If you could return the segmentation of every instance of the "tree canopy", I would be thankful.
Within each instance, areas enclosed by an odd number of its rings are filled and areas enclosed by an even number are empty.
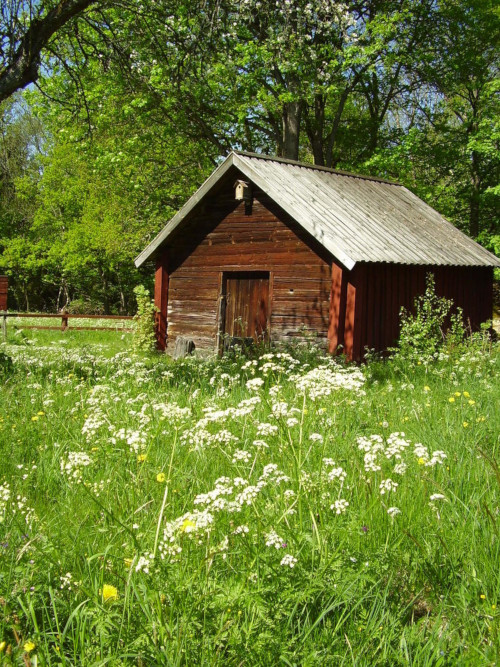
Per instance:
[[[0,83],[9,79],[9,66],[52,12],[72,6],[74,13],[44,40],[37,39],[19,86],[37,78],[37,88],[6,100],[1,107],[0,160],[0,267],[10,275],[18,307],[52,308],[73,303],[74,307],[108,311],[131,310],[133,286],[144,278],[133,269],[132,260],[231,148],[263,152],[400,180],[465,231],[493,250],[500,245],[496,214],[499,193],[498,54],[492,35],[498,34],[500,18],[492,0],[359,0],[347,3],[334,0],[191,0],[152,0],[115,2],[62,0],[58,3],[39,3],[30,18],[19,19],[9,41],[2,40]],[[11,2],[9,15],[21,17],[24,4]]]

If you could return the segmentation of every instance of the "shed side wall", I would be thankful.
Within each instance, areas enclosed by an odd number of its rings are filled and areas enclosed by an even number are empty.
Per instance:
[[[7,310],[8,283],[8,279],[7,276],[0,276],[0,311]]]
[[[453,300],[455,306],[462,308],[467,325],[473,330],[479,330],[480,324],[492,318],[492,269],[487,267],[416,266],[412,265],[378,264],[358,264],[347,276],[350,294],[356,293],[356,313],[352,312],[352,303],[348,302],[348,311],[346,315],[346,352],[355,359],[361,358],[366,347],[382,352],[395,344],[398,338],[401,306],[413,311],[414,299],[425,292],[427,273],[434,274],[437,294]],[[351,338],[347,338],[350,331]]]
[[[221,272],[240,271],[270,271],[271,335],[274,342],[300,337],[306,330],[326,343],[329,319],[329,300],[331,288],[331,255],[280,209],[262,192],[255,190],[251,215],[245,213],[245,202],[235,202],[232,183],[228,182],[216,197],[206,199],[203,206],[177,236],[170,241],[168,251],[169,277],[168,326],[168,348],[172,347],[178,335],[191,337],[198,348],[215,348],[219,323]]]

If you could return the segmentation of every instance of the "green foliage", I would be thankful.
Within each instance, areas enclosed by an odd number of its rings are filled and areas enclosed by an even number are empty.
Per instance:
[[[427,274],[425,294],[415,298],[414,313],[408,312],[403,308],[401,312],[400,333],[398,345],[395,351],[396,356],[406,360],[428,360],[434,358],[442,348],[461,344],[466,336],[461,309],[457,309],[453,313],[453,302],[436,294],[433,274]]]
[[[6,352],[0,348],[0,376],[4,376],[8,375],[12,372],[13,368],[13,364],[11,356]]]
[[[463,230],[493,251],[497,248],[498,179],[498,51],[490,35],[498,33],[499,17],[493,0],[474,0],[470,3],[409,0],[342,4],[329,0],[300,0],[287,4],[256,0],[215,2],[176,0],[146,0],[140,3],[98,3],[74,33],[67,27],[55,36],[38,82],[46,94],[30,91],[0,107],[0,269],[9,275],[13,300],[19,309],[53,310],[85,301],[92,312],[121,313],[134,311],[134,285],[147,280],[147,268],[136,272],[132,261],[217,164],[220,157],[234,147],[284,155],[296,151],[306,161],[388,177],[401,181]]]
[[[154,317],[157,309],[151,299],[148,291],[142,284],[134,288],[137,305],[137,311],[134,317],[134,325],[133,346],[136,351],[145,352],[152,352],[155,348],[156,344],[155,331],[155,324]]]
[[[479,353],[475,346],[464,346],[453,359],[435,360],[421,373],[409,362],[405,379],[388,359],[386,379],[358,384],[371,367],[347,369],[328,357],[302,362],[288,354],[270,353],[255,359],[185,359],[173,362],[164,356],[137,356],[100,343],[83,351],[59,332],[40,332],[40,344],[8,349],[15,363],[11,379],[0,392],[0,520],[1,664],[14,665],[28,660],[34,664],[169,664],[341,664],[347,654],[350,662],[377,666],[487,664],[498,663],[499,550],[495,512],[498,494],[498,345]],[[381,484],[390,480],[398,486],[381,494]],[[210,513],[212,520],[206,531],[201,519]],[[245,490],[249,503],[235,500]]]

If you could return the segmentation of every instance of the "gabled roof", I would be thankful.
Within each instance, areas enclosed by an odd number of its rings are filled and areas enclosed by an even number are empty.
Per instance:
[[[499,259],[461,232],[437,212],[403,186],[374,177],[363,176],[288,160],[240,152],[232,152],[136,259],[135,264],[139,266],[154,254],[195,207],[233,166],[271,198],[341,262],[346,268],[351,269],[359,262],[376,262],[423,265],[500,266]]]

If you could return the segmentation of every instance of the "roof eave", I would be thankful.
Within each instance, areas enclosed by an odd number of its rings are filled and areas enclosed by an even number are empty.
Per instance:
[[[292,206],[287,206],[287,202],[282,200],[273,193],[268,192],[268,185],[264,179],[242,159],[238,153],[232,151],[225,160],[207,179],[188,201],[171,219],[161,231],[136,258],[134,262],[137,268],[153,256],[162,244],[194,208],[208,193],[232,166],[240,170],[245,176],[249,178],[264,192],[270,196],[290,215],[296,220]],[[346,254],[333,240],[328,237],[318,235],[309,225],[305,225],[303,221],[297,220],[305,229],[349,270],[355,267],[356,261]]]
[[[244,173],[251,181],[267,194],[314,238],[322,245],[350,271],[354,268],[356,261],[351,257],[332,239],[328,236],[320,235],[303,220],[297,218],[294,207],[276,193],[269,192],[269,186],[265,179],[260,176],[259,173],[246,163],[243,159],[246,156],[234,152],[234,166]]]
[[[138,256],[133,260],[137,268],[152,257],[159,247],[212,188],[227,171],[233,166],[235,153],[231,152],[224,162],[220,165],[214,171],[205,181],[180,210],[176,213],[159,233]]]

